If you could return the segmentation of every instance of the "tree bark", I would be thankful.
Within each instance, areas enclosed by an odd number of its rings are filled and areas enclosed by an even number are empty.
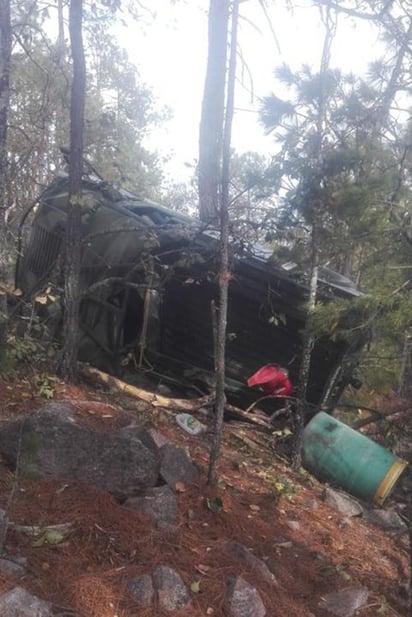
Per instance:
[[[210,0],[208,30],[208,57],[201,116],[199,140],[198,184],[199,196],[199,215],[201,220],[206,222],[217,220],[219,212],[219,203],[224,116],[227,50],[229,15],[229,0]]]
[[[11,54],[12,35],[11,31],[10,0],[0,0],[0,279],[5,279],[7,275],[7,251],[5,213],[6,211],[6,189],[8,172],[7,137],[8,115],[10,96],[10,76]],[[0,353],[5,343],[7,334],[7,326],[8,320],[6,295],[0,293]]]
[[[64,65],[63,64],[65,52],[65,40],[64,25],[63,0],[57,0],[58,22],[58,31],[56,43],[57,51],[57,61],[60,66]]]
[[[73,77],[71,95],[70,154],[69,189],[69,203],[65,242],[65,275],[64,298],[64,323],[63,327],[64,341],[62,364],[62,376],[68,380],[74,380],[77,375],[77,364],[79,333],[79,289],[81,245],[80,241],[81,221],[81,207],[82,191],[81,186],[83,162],[83,134],[86,76],[84,52],[82,36],[82,0],[70,0],[69,24],[73,70]]]
[[[7,168],[7,130],[8,114],[10,95],[10,74],[11,52],[11,28],[10,5],[9,0],[0,0],[0,208],[3,213],[4,206]],[[2,225],[3,223],[3,215],[2,217]]]
[[[303,337],[303,343],[302,356],[298,380],[292,459],[292,466],[296,471],[301,465],[301,455],[305,414],[307,388],[311,364],[311,358],[315,340],[312,330],[312,321],[317,299],[319,256],[318,244],[321,225],[321,213],[323,204],[318,198],[314,198],[312,204],[311,261],[309,297],[307,304],[307,313]],[[316,129],[317,149],[315,154],[316,172],[311,180],[315,194],[321,191],[323,176],[323,143],[326,121],[326,99],[327,95],[325,81],[325,76],[329,67],[331,47],[336,30],[336,24],[331,16],[330,8],[328,8],[324,17],[324,23],[326,29],[319,74],[319,106]]]
[[[234,99],[236,67],[238,13],[239,2],[235,0],[232,11],[231,46],[225,121],[223,140],[222,177],[222,187],[220,217],[221,226],[220,245],[219,301],[219,307],[217,329],[216,368],[216,401],[214,433],[211,450],[208,477],[208,483],[212,485],[216,484],[217,476],[217,469],[223,429],[224,410],[226,401],[224,389],[225,381],[225,360],[229,281],[230,281],[229,254],[229,195],[231,134],[234,108]]]
[[[317,229],[316,214],[313,225],[311,239],[312,249],[310,286],[307,307],[307,314],[303,338],[303,344],[302,355],[299,373],[297,391],[297,399],[295,411],[293,448],[292,457],[292,467],[296,470],[300,468],[301,464],[301,454],[305,414],[307,388],[311,363],[311,357],[314,344],[314,336],[312,332],[312,317],[316,304],[318,277],[318,268]]]

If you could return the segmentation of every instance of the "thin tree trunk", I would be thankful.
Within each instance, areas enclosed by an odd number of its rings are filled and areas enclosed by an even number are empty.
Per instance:
[[[229,0],[210,0],[208,34],[208,57],[201,116],[199,140],[198,184],[199,194],[199,215],[201,220],[206,221],[217,220],[219,212],[219,188],[221,177],[222,141],[224,117],[227,50],[229,15]]]
[[[86,73],[82,35],[82,0],[71,0],[70,5],[69,25],[73,66],[73,77],[71,98],[70,155],[69,191],[69,203],[65,243],[65,275],[64,298],[65,303],[63,332],[64,336],[64,343],[62,365],[62,375],[68,380],[75,380],[77,373],[77,364],[79,333],[79,296],[80,260],[81,198],[81,186],[83,162],[83,134]]]
[[[292,459],[292,466],[296,471],[301,465],[301,456],[307,391],[311,362],[311,356],[315,341],[312,329],[313,314],[315,309],[317,296],[319,256],[318,247],[319,236],[321,225],[321,215],[322,203],[315,199],[312,205],[311,258],[309,298],[307,304],[307,313],[303,337],[302,357],[300,366],[297,389],[297,402],[295,412],[295,420]],[[330,7],[328,7],[324,17],[326,30],[319,74],[319,108],[317,120],[317,143],[316,160],[317,172],[312,179],[313,187],[316,192],[320,189],[323,178],[323,139],[325,127],[326,103],[326,93],[324,80],[326,72],[329,67],[331,47],[336,29],[336,24],[331,16]]]
[[[4,206],[7,169],[7,130],[8,114],[10,95],[10,74],[11,52],[11,28],[10,5],[9,0],[0,0],[0,207],[3,212]]]
[[[65,49],[65,42],[64,21],[63,4],[63,0],[57,0],[58,20],[58,31],[56,43],[58,58],[57,57],[58,64],[62,66],[64,61]]]
[[[311,363],[311,356],[314,345],[314,336],[312,332],[312,319],[314,310],[316,305],[318,278],[318,251],[317,247],[318,235],[318,226],[315,214],[315,219],[313,223],[311,242],[311,274],[309,294],[307,305],[307,314],[303,338],[303,347],[296,394],[297,398],[295,413],[292,461],[292,466],[296,471],[301,465],[301,455],[307,393],[307,388]]]
[[[0,0],[0,279],[6,279],[7,275],[7,245],[5,216],[6,208],[6,191],[8,171],[7,138],[8,115],[10,96],[10,81],[11,47],[12,40],[11,33],[10,0]],[[7,337],[7,327],[8,321],[6,296],[0,293],[0,353],[4,345]]]
[[[402,352],[401,365],[398,384],[397,394],[400,396],[406,395],[408,391],[407,370],[410,364],[411,346],[412,341],[409,332],[404,333],[403,349]]]
[[[208,478],[208,484],[213,485],[217,483],[217,469],[223,429],[224,409],[226,400],[224,391],[225,379],[226,330],[227,324],[228,296],[230,276],[229,259],[229,196],[230,162],[231,154],[230,150],[232,125],[234,108],[234,99],[236,68],[237,36],[239,5],[238,0],[234,0],[232,12],[231,44],[227,99],[224,132],[223,138],[222,179],[222,187],[220,217],[221,224],[220,247],[219,300],[219,306],[217,330],[216,359],[216,400],[214,433],[211,451]]]

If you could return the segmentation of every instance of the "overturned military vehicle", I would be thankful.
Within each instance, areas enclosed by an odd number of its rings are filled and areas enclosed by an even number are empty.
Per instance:
[[[128,359],[132,359],[136,368],[183,381],[214,373],[214,334],[212,304],[218,298],[218,234],[197,221],[155,203],[143,200],[125,191],[118,191],[92,174],[83,179],[81,230],[82,254],[81,262],[80,357],[98,367],[115,371]],[[308,286],[305,276],[289,264],[275,266],[268,252],[233,239],[227,337],[227,392],[229,397],[248,402],[254,396],[246,386],[246,379],[263,364],[276,363],[288,368],[291,381],[296,383],[300,363]],[[60,173],[41,196],[35,208],[17,268],[16,283],[27,297],[35,295],[51,283],[61,287],[62,256],[68,198],[68,176]],[[351,370],[362,342],[349,343],[335,333],[333,339],[327,336],[319,337],[313,351],[307,398],[311,408],[333,406],[351,377]],[[320,271],[319,296],[324,303],[336,298],[354,299],[361,292],[347,279],[323,267]]]

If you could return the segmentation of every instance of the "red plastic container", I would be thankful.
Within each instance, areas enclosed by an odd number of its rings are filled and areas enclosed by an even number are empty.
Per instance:
[[[265,393],[270,394],[275,394],[287,396],[292,392],[292,385],[288,378],[286,373],[279,365],[273,364],[269,364],[262,367],[255,373],[247,379],[247,384],[249,387],[254,386],[262,386]]]

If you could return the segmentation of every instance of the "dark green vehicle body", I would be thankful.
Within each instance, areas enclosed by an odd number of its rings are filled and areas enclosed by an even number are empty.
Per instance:
[[[103,369],[118,370],[126,357],[133,355],[137,364],[180,378],[200,372],[213,373],[213,331],[211,303],[218,300],[217,274],[219,265],[217,232],[206,228],[198,221],[109,186],[97,178],[85,177],[83,187],[81,293],[81,358]],[[230,281],[227,350],[227,392],[247,400],[257,396],[245,388],[246,378],[267,362],[288,367],[291,380],[296,383],[300,360],[308,285],[303,273],[274,265],[269,253],[234,238],[232,244],[232,277]],[[40,198],[30,223],[26,220],[26,240],[23,244],[15,281],[27,297],[37,294],[51,283],[61,287],[62,252],[67,210],[68,179],[65,174],[56,177]],[[341,340],[323,337],[315,344],[307,398],[315,410],[320,405],[333,405],[351,378],[351,367],[355,364],[362,342],[350,345]],[[325,268],[320,270],[319,297],[325,302],[337,297],[352,299],[361,294],[349,280]]]

